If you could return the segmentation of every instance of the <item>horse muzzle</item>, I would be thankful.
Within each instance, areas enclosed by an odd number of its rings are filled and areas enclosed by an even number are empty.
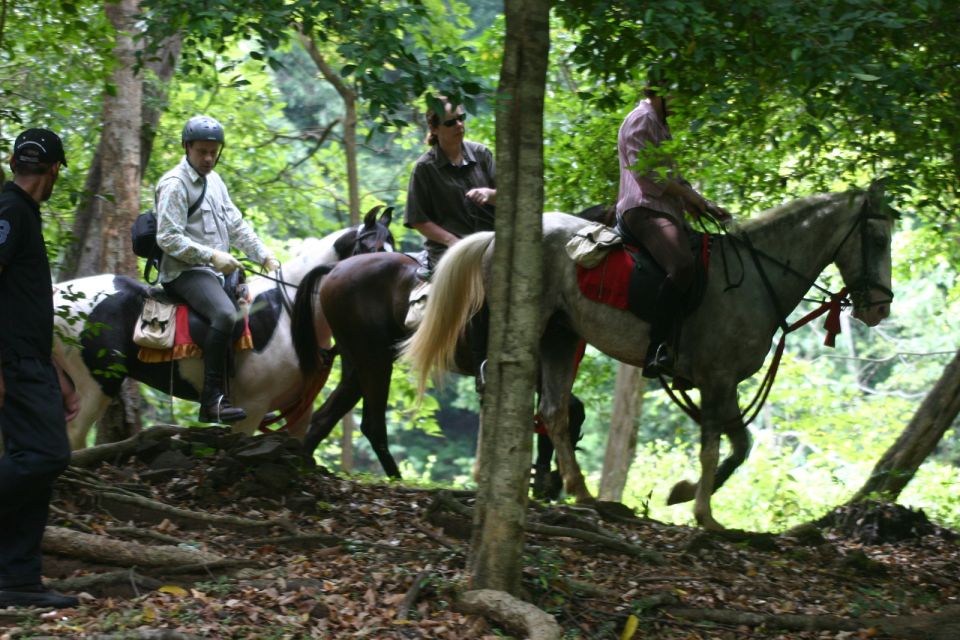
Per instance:
[[[854,308],[852,316],[870,327],[876,326],[890,315],[890,306],[893,296],[892,291],[870,288],[864,293],[853,296]]]

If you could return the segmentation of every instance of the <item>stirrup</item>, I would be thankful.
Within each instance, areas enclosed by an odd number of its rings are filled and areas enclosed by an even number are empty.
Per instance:
[[[485,390],[486,379],[485,381],[485,370],[488,360],[484,359],[481,363],[478,369],[477,374],[475,378],[475,388],[477,393],[482,395]]]
[[[657,347],[653,356],[646,361],[643,367],[642,372],[643,377],[650,379],[654,379],[664,375],[672,375],[673,359],[666,342],[662,342]]]

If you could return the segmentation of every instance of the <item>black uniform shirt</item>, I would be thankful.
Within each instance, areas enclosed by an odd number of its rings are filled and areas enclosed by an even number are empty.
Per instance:
[[[53,306],[51,274],[42,232],[39,206],[22,188],[8,181],[0,194],[0,265],[4,266],[0,274],[0,357],[7,359],[14,356],[49,359],[52,351],[53,323]]]

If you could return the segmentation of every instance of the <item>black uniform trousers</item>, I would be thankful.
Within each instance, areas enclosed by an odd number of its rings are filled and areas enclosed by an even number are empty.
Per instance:
[[[49,358],[19,358],[14,356],[2,360],[1,366],[5,385],[5,398],[0,410],[0,428],[4,443],[4,452],[0,459],[0,588],[41,583],[41,543],[47,520],[54,479],[69,465],[71,451],[67,434],[60,386],[55,368]]]

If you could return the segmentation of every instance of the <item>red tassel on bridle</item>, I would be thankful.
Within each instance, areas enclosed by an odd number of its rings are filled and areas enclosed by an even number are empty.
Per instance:
[[[824,328],[827,333],[824,342],[824,346],[835,347],[835,338],[842,330],[840,320],[840,314],[844,305],[849,302],[847,299],[847,290],[845,286],[837,294],[832,294],[828,306],[827,317],[825,321]]]

